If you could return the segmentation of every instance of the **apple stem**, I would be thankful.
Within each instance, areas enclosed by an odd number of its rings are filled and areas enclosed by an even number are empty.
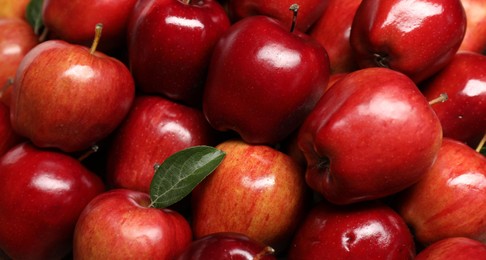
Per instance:
[[[90,54],[94,54],[96,50],[101,37],[101,36],[103,25],[102,23],[97,23],[95,27],[95,37],[91,46],[90,50]]]
[[[433,105],[438,103],[442,103],[448,100],[448,96],[447,93],[441,93],[438,97],[434,99],[429,101],[429,105]]]
[[[292,22],[290,30],[291,34],[294,31],[297,17],[298,12],[299,8],[299,5],[295,3],[291,5],[289,9],[290,10],[293,12]]]
[[[46,27],[44,27],[40,35],[39,36],[38,41],[40,42],[44,42],[46,39],[49,32],[48,28]]]
[[[182,0],[181,2],[184,4],[189,5],[191,2],[191,0]]]
[[[486,142],[486,132],[485,134],[478,145],[476,149],[477,152],[479,153],[485,144]]]
[[[8,88],[12,86],[14,82],[14,79],[11,77],[9,77],[6,81],[5,83],[0,90],[0,97],[4,95],[3,94],[8,90]]]
[[[260,252],[256,255],[255,256],[253,259],[255,260],[259,260],[265,257],[265,256],[272,255],[276,252],[275,251],[272,247],[268,246],[264,246],[266,247]]]
[[[98,151],[99,147],[100,146],[94,145],[92,145],[90,150],[89,150],[78,158],[78,161],[82,162],[84,160],[89,156],[94,153]]]

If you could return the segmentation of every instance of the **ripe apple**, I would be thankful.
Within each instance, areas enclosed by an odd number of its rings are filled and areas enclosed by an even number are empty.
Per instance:
[[[273,248],[265,245],[241,233],[227,232],[218,232],[205,236],[193,241],[189,246],[185,248],[181,255],[177,256],[176,260],[214,259],[244,259],[267,260],[273,260],[278,259],[273,255],[274,251]]]
[[[102,1],[94,0],[72,0],[68,1],[62,0],[44,0],[42,8],[42,17],[44,25],[54,37],[68,42],[87,46],[90,47],[93,36],[93,28],[99,23],[104,24],[103,37],[100,41],[100,50],[111,55],[115,54],[118,51],[122,50],[126,39],[128,20],[137,0],[106,0]]]
[[[440,122],[435,113],[412,80],[400,72],[385,68],[366,68],[348,74],[336,82],[326,92],[304,123],[300,129],[298,144],[307,160],[306,182],[311,188],[320,193],[328,200],[337,204],[344,204],[380,198],[399,192],[420,180],[435,160],[442,140],[442,134]]]
[[[352,205],[340,206],[333,205],[324,201],[320,201],[312,208],[297,231],[290,247],[288,256],[288,260],[310,259],[413,259],[415,252],[415,245],[410,231],[402,218],[391,208],[379,202],[356,203]]]
[[[150,207],[151,200],[147,193],[125,189],[112,189],[94,198],[86,207],[81,214],[75,228],[73,247],[73,259],[172,259],[179,254],[190,244],[192,236],[190,226],[186,219],[175,211]]]
[[[130,20],[128,44],[130,67],[139,89],[146,93],[161,94],[173,100],[179,101],[192,106],[200,106],[203,86],[206,79],[210,58],[216,43],[221,36],[230,26],[230,21],[225,11],[216,0],[201,0],[197,1],[185,0],[155,0],[142,2],[138,5]]]
[[[328,5],[324,12],[311,28],[309,32],[310,36],[316,39],[321,44],[324,46],[329,56],[331,73],[343,73],[353,71],[357,69],[357,64],[349,41],[352,22],[356,11],[362,0],[328,0]]]
[[[5,105],[1,103],[0,104],[0,157],[4,154],[11,148],[17,144],[20,143],[21,139],[13,130],[11,126],[10,119],[10,112],[9,108]]]
[[[355,14],[350,35],[350,43],[355,53],[356,60],[361,68],[370,67],[384,67],[399,71],[405,74],[417,83],[426,79],[441,69],[450,62],[462,42],[466,28],[466,15],[460,0],[363,0]]]
[[[0,11],[0,18],[16,18],[25,19],[27,5],[29,4],[30,0],[1,0]]]
[[[401,194],[395,203],[398,211],[411,227],[418,242],[425,246],[445,238],[459,236],[471,238],[486,243],[486,192],[486,158],[464,143],[448,138],[444,138],[437,159],[424,178]]]
[[[441,122],[444,136],[458,140],[466,143],[472,147],[476,147],[484,134],[486,129],[486,119],[485,115],[486,107],[486,57],[478,53],[462,51],[455,55],[451,62],[443,69],[423,84],[421,86],[424,95],[429,99],[436,97],[441,93],[447,93],[448,97],[447,102],[435,104],[433,108]]]
[[[14,78],[18,67],[21,61],[28,51],[38,44],[38,40],[31,26],[24,20],[17,18],[0,18],[0,38],[0,58],[2,66],[0,66],[0,92],[0,101],[8,106],[10,105],[11,87],[2,88],[2,86],[6,85],[8,80]]]
[[[308,36],[297,31],[290,32],[280,21],[264,16],[252,16],[243,19],[233,25],[218,42],[213,53],[203,98],[203,111],[210,124],[216,129],[222,131],[232,130],[238,133],[245,142],[256,144],[272,144],[282,141],[298,128],[320,98],[328,81],[329,75],[329,64],[326,51],[321,45]]]
[[[12,125],[15,131],[28,138],[36,145],[40,147],[55,147],[67,152],[73,152],[88,148],[108,135],[119,125],[128,112],[134,98],[135,88],[133,79],[127,67],[119,61],[95,50],[96,43],[92,49],[58,40],[50,40],[42,43],[33,48],[24,58],[20,64],[13,88],[11,108],[11,117]],[[94,43],[101,32],[98,30]]]
[[[81,212],[91,199],[104,191],[104,185],[100,178],[89,171],[78,161],[65,154],[48,150],[42,150],[24,142],[15,146],[0,158],[0,215],[0,247],[11,259],[61,259],[70,253],[72,248],[72,241],[75,225]]]
[[[486,259],[486,245],[476,240],[468,238],[462,237],[451,237],[436,242],[426,248],[417,254],[415,260],[442,260],[446,259],[463,260],[472,260],[470,259],[482,260]]]
[[[271,246],[278,252],[284,249],[290,241],[291,237],[307,208],[308,190],[305,184],[303,171],[289,156],[268,146],[262,145],[251,145],[236,139],[232,139],[221,143],[215,147],[225,152],[226,156],[218,168],[195,188],[192,193],[192,222],[195,239],[217,232],[235,232],[244,234],[263,244]]]
[[[464,8],[467,20],[467,25],[464,38],[458,50],[465,51],[471,51],[481,53],[486,50],[486,3],[482,0],[461,0]]]
[[[154,175],[154,165],[160,164],[169,156],[182,149],[197,145],[212,145],[215,140],[215,131],[210,127],[201,111],[157,96],[137,96],[131,110],[125,120],[114,135],[108,154],[108,170],[107,181],[114,187],[131,189],[149,193],[151,181]]]

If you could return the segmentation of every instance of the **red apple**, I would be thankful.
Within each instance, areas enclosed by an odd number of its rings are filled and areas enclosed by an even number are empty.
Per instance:
[[[150,196],[146,193],[125,189],[113,189],[94,198],[82,212],[76,225],[74,236],[73,255],[74,259],[172,259],[179,254],[190,244],[192,236],[190,226],[186,219],[176,212],[168,209],[159,209],[150,207]]]
[[[425,83],[421,87],[425,96],[429,99],[436,97],[442,93],[447,93],[449,99],[445,102],[435,104],[433,108],[440,120],[442,125],[444,136],[464,142],[473,147],[477,146],[485,132],[486,128],[486,57],[482,54],[470,52],[460,52],[454,56],[453,60],[442,70]]]
[[[298,143],[307,160],[306,182],[311,188],[320,193],[329,201],[339,204],[345,204],[384,197],[399,192],[420,180],[435,160],[442,140],[442,134],[440,122],[435,113],[412,80],[403,74],[386,68],[368,68],[349,73],[329,88],[306,120],[300,130]]]
[[[290,28],[293,18],[289,11],[289,7],[296,2],[300,6],[298,20],[296,27],[299,31],[305,32],[317,21],[324,11],[330,1],[328,0],[306,0],[297,2],[292,0],[269,1],[267,0],[227,0],[228,12],[230,17],[233,21],[237,21],[249,16],[262,15],[271,17],[281,21],[289,28]]]
[[[112,54],[122,49],[126,40],[127,29],[129,17],[137,1],[138,0],[105,0],[101,1],[95,0],[72,0],[68,1],[62,0],[44,0],[42,8],[42,17],[44,25],[54,37],[72,43],[88,46],[90,46],[93,38],[93,29],[99,22],[104,25],[103,37],[100,41],[100,50]]]
[[[15,80],[13,88],[11,110],[12,127],[21,135],[25,136],[38,146],[43,147],[55,147],[67,152],[71,152],[86,149],[107,136],[119,125],[128,112],[134,98],[135,87],[133,79],[128,69],[123,63],[100,52],[91,50],[83,46],[71,44],[58,40],[50,40],[37,45],[25,56],[20,65]]]
[[[313,207],[298,230],[289,249],[288,260],[307,259],[378,259],[413,259],[415,252],[415,245],[411,233],[404,221],[396,212],[386,205],[377,202],[365,203],[360,203],[344,206],[338,206],[322,201]]]
[[[183,253],[175,258],[177,260],[189,260],[208,259],[219,260],[228,259],[241,259],[270,260],[278,259],[273,255],[274,251],[273,248],[265,245],[241,233],[227,232],[219,232],[205,236],[193,241],[189,246],[184,249]]]
[[[307,190],[302,169],[290,157],[268,146],[247,144],[240,140],[230,140],[219,144],[215,147],[225,152],[226,156],[218,168],[198,185],[192,193],[192,217],[193,231],[196,239],[217,232],[235,232],[244,234],[263,244],[268,245],[279,251],[283,250],[289,243],[292,235],[306,210]]]
[[[4,104],[0,103],[0,157],[4,154],[11,148],[17,144],[21,141],[21,139],[13,130],[11,126],[10,119],[10,109],[6,106]]]
[[[46,150],[41,150],[28,143],[23,143],[14,147],[0,158],[0,215],[0,247],[11,259],[60,259],[68,255],[72,248],[72,241],[75,225],[82,210],[92,198],[104,191],[104,185],[100,178],[89,171],[78,161],[62,153]]]
[[[461,0],[464,8],[467,20],[467,25],[464,38],[458,50],[465,51],[471,51],[481,53],[486,50],[486,3],[482,0]]]
[[[38,40],[31,26],[24,20],[17,18],[4,18],[0,20],[0,40],[0,58],[2,66],[0,68],[0,94],[0,101],[8,106],[10,105],[11,87],[7,87],[7,89],[2,88],[10,78],[12,81],[15,76],[18,66],[23,58],[32,48],[38,44]]]
[[[314,38],[325,47],[330,59],[330,68],[332,73],[343,73],[353,71],[357,69],[357,64],[349,41],[352,22],[356,11],[362,0],[328,0],[328,5],[324,12],[312,27],[309,32],[310,36]]]
[[[162,163],[167,157],[180,150],[197,145],[212,145],[215,139],[215,132],[208,124],[201,111],[157,96],[140,96],[136,98],[130,113],[114,135],[108,155],[108,173],[107,180],[113,187],[132,189],[148,193],[154,173],[154,165]]]
[[[451,237],[438,241],[431,245],[426,248],[418,254],[416,256],[415,260],[442,260],[446,259],[463,260],[472,260],[470,259],[482,260],[486,259],[486,245],[478,241],[469,238],[461,237]]]
[[[29,5],[30,0],[3,0],[1,1],[0,10],[0,18],[16,18],[25,19],[26,15],[26,10],[28,3]]]
[[[232,130],[238,133],[246,142],[256,144],[272,144],[282,141],[298,128],[320,98],[328,81],[329,75],[329,63],[325,49],[318,43],[308,36],[297,31],[292,32],[280,22],[274,19],[263,16],[252,16],[244,19],[233,25],[220,40],[216,46],[213,54],[208,77],[205,87],[203,101],[203,111],[210,124],[216,129],[221,131]]]
[[[426,246],[445,238],[459,236],[471,238],[486,243],[486,188],[486,158],[465,144],[448,138],[444,138],[437,159],[430,170],[426,173],[424,178],[401,194],[396,203],[396,207],[405,220],[411,227],[418,242]]]
[[[423,81],[441,69],[450,62],[462,42],[466,28],[466,15],[460,0],[363,0],[355,14],[350,37],[351,46],[355,52],[355,56],[360,67],[385,67],[402,72],[416,82]]]
[[[220,4],[214,0],[201,0],[197,1],[185,0],[156,0],[140,2],[130,20],[129,39],[128,43],[130,66],[138,87],[144,92],[161,94],[169,98],[186,104],[200,106],[203,86],[206,79],[210,58],[216,43],[221,36],[229,27],[230,23],[226,13]]]

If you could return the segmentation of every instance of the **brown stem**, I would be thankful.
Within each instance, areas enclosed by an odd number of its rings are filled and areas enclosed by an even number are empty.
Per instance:
[[[439,103],[446,102],[444,101],[448,100],[448,96],[447,93],[441,93],[438,97],[434,99],[429,101],[429,105],[433,105]]]
[[[100,146],[94,145],[92,145],[90,150],[89,150],[78,158],[78,161],[82,162],[84,160],[92,154],[98,151],[99,147]]]
[[[44,42],[47,38],[49,31],[47,27],[44,27],[40,35],[39,36],[38,41],[40,42]]]
[[[100,40],[103,26],[103,24],[99,23],[95,25],[95,37],[91,46],[90,53],[90,54],[94,54],[96,50]]]
[[[188,5],[191,3],[191,0],[181,0],[182,3]]]
[[[275,251],[272,247],[268,246],[266,246],[263,250],[256,255],[255,256],[253,259],[255,260],[259,260],[265,257],[265,256],[272,255],[276,252]]]
[[[482,139],[478,145],[476,149],[477,152],[479,153],[485,144],[486,142],[486,133],[485,133]]]
[[[293,12],[292,22],[290,30],[290,32],[293,32],[295,27],[297,16],[299,8],[299,5],[295,3],[291,5],[289,9],[290,10]]]

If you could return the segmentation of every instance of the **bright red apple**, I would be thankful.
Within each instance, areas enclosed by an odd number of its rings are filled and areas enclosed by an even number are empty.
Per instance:
[[[72,239],[76,222],[84,207],[96,196],[104,191],[104,185],[100,178],[89,171],[78,161],[62,153],[46,150],[41,150],[28,143],[23,143],[14,147],[0,158],[0,219],[0,247],[11,259],[61,259],[69,254],[72,248]]]
[[[297,31],[292,32],[279,21],[265,16],[251,16],[239,21],[230,28],[217,44],[213,54],[208,77],[204,90],[203,105],[203,111],[210,124],[216,129],[222,131],[231,130],[237,132],[247,143],[262,144],[272,144],[283,140],[298,128],[320,98],[327,84],[329,76],[329,64],[327,54],[324,48],[312,38]]]
[[[95,50],[95,44],[91,50],[83,46],[71,44],[58,40],[51,40],[42,43],[33,48],[23,59],[16,75],[12,93],[11,116],[12,125],[15,131],[28,138],[36,145],[42,147],[55,147],[67,152],[79,151],[88,148],[107,136],[119,125],[128,112],[134,98],[135,88],[133,79],[127,67],[120,61]]]
[[[175,211],[150,207],[150,196],[146,193],[125,189],[113,189],[97,196],[88,204],[81,214],[76,225],[74,236],[73,255],[74,259],[172,259],[179,254],[190,244],[192,235],[189,223],[184,217]]]
[[[471,51],[481,53],[486,50],[486,2],[482,0],[461,0],[464,8],[467,19],[467,25],[465,35],[463,40],[458,50],[465,51]]]
[[[215,45],[221,36],[230,27],[230,22],[224,8],[215,0],[155,0],[141,2],[137,7],[130,20],[128,46],[130,67],[139,89],[146,93],[163,95],[173,100],[179,101],[189,105],[200,106],[203,86],[206,79],[209,62]]]
[[[476,240],[468,238],[462,237],[451,237],[438,241],[424,249],[418,254],[416,256],[415,260],[443,260],[447,259],[462,260],[486,260],[486,245]]]
[[[10,119],[10,109],[5,105],[1,103],[0,104],[0,157],[4,154],[11,148],[21,141],[21,139],[13,130],[11,126]]]
[[[192,222],[195,239],[217,232],[232,232],[243,233],[259,242],[272,247],[278,252],[283,250],[288,244],[307,208],[308,190],[305,184],[303,171],[290,157],[268,146],[260,145],[251,145],[239,140],[228,140],[215,147],[225,152],[226,156],[218,168],[198,185],[192,193]]]
[[[131,110],[126,119],[114,135],[111,146],[108,152],[108,171],[107,180],[114,187],[132,189],[148,193],[155,170],[154,165],[162,163],[168,157],[178,151],[191,146],[202,145],[212,145],[215,140],[215,131],[210,127],[201,111],[157,96],[139,96],[135,100]]]
[[[419,181],[435,160],[442,140],[442,134],[440,122],[428,102],[411,79],[401,73],[385,68],[368,68],[352,72],[340,79],[329,88],[306,120],[300,129],[298,144],[306,157],[307,163],[306,181],[311,188],[320,193],[329,201],[339,204],[345,204],[384,197],[400,191]]]
[[[426,246],[445,238],[460,236],[478,240],[486,244],[486,190],[486,158],[465,144],[448,138],[444,138],[437,159],[430,170],[425,174],[424,178],[401,194],[396,202],[396,206],[399,212],[414,231],[414,236],[419,243]]]
[[[350,42],[355,54],[356,59],[360,67],[384,67],[399,71],[405,74],[417,83],[428,78],[448,64],[458,49],[463,39],[466,28],[466,15],[460,0],[363,0],[355,14],[351,31]]]
[[[436,104],[432,107],[441,121],[444,136],[458,140],[466,143],[472,147],[476,147],[484,134],[486,130],[486,57],[482,54],[471,52],[460,52],[454,56],[453,60],[442,70],[427,81],[421,87],[424,94],[428,99],[432,99],[443,93],[447,93],[448,97],[448,101]]]
[[[391,259],[413,259],[415,254],[415,245],[410,231],[402,218],[392,209],[384,204],[376,202],[366,203],[360,203],[344,206],[338,206],[322,201],[313,207],[297,231],[289,250],[288,260],[309,259]]]

